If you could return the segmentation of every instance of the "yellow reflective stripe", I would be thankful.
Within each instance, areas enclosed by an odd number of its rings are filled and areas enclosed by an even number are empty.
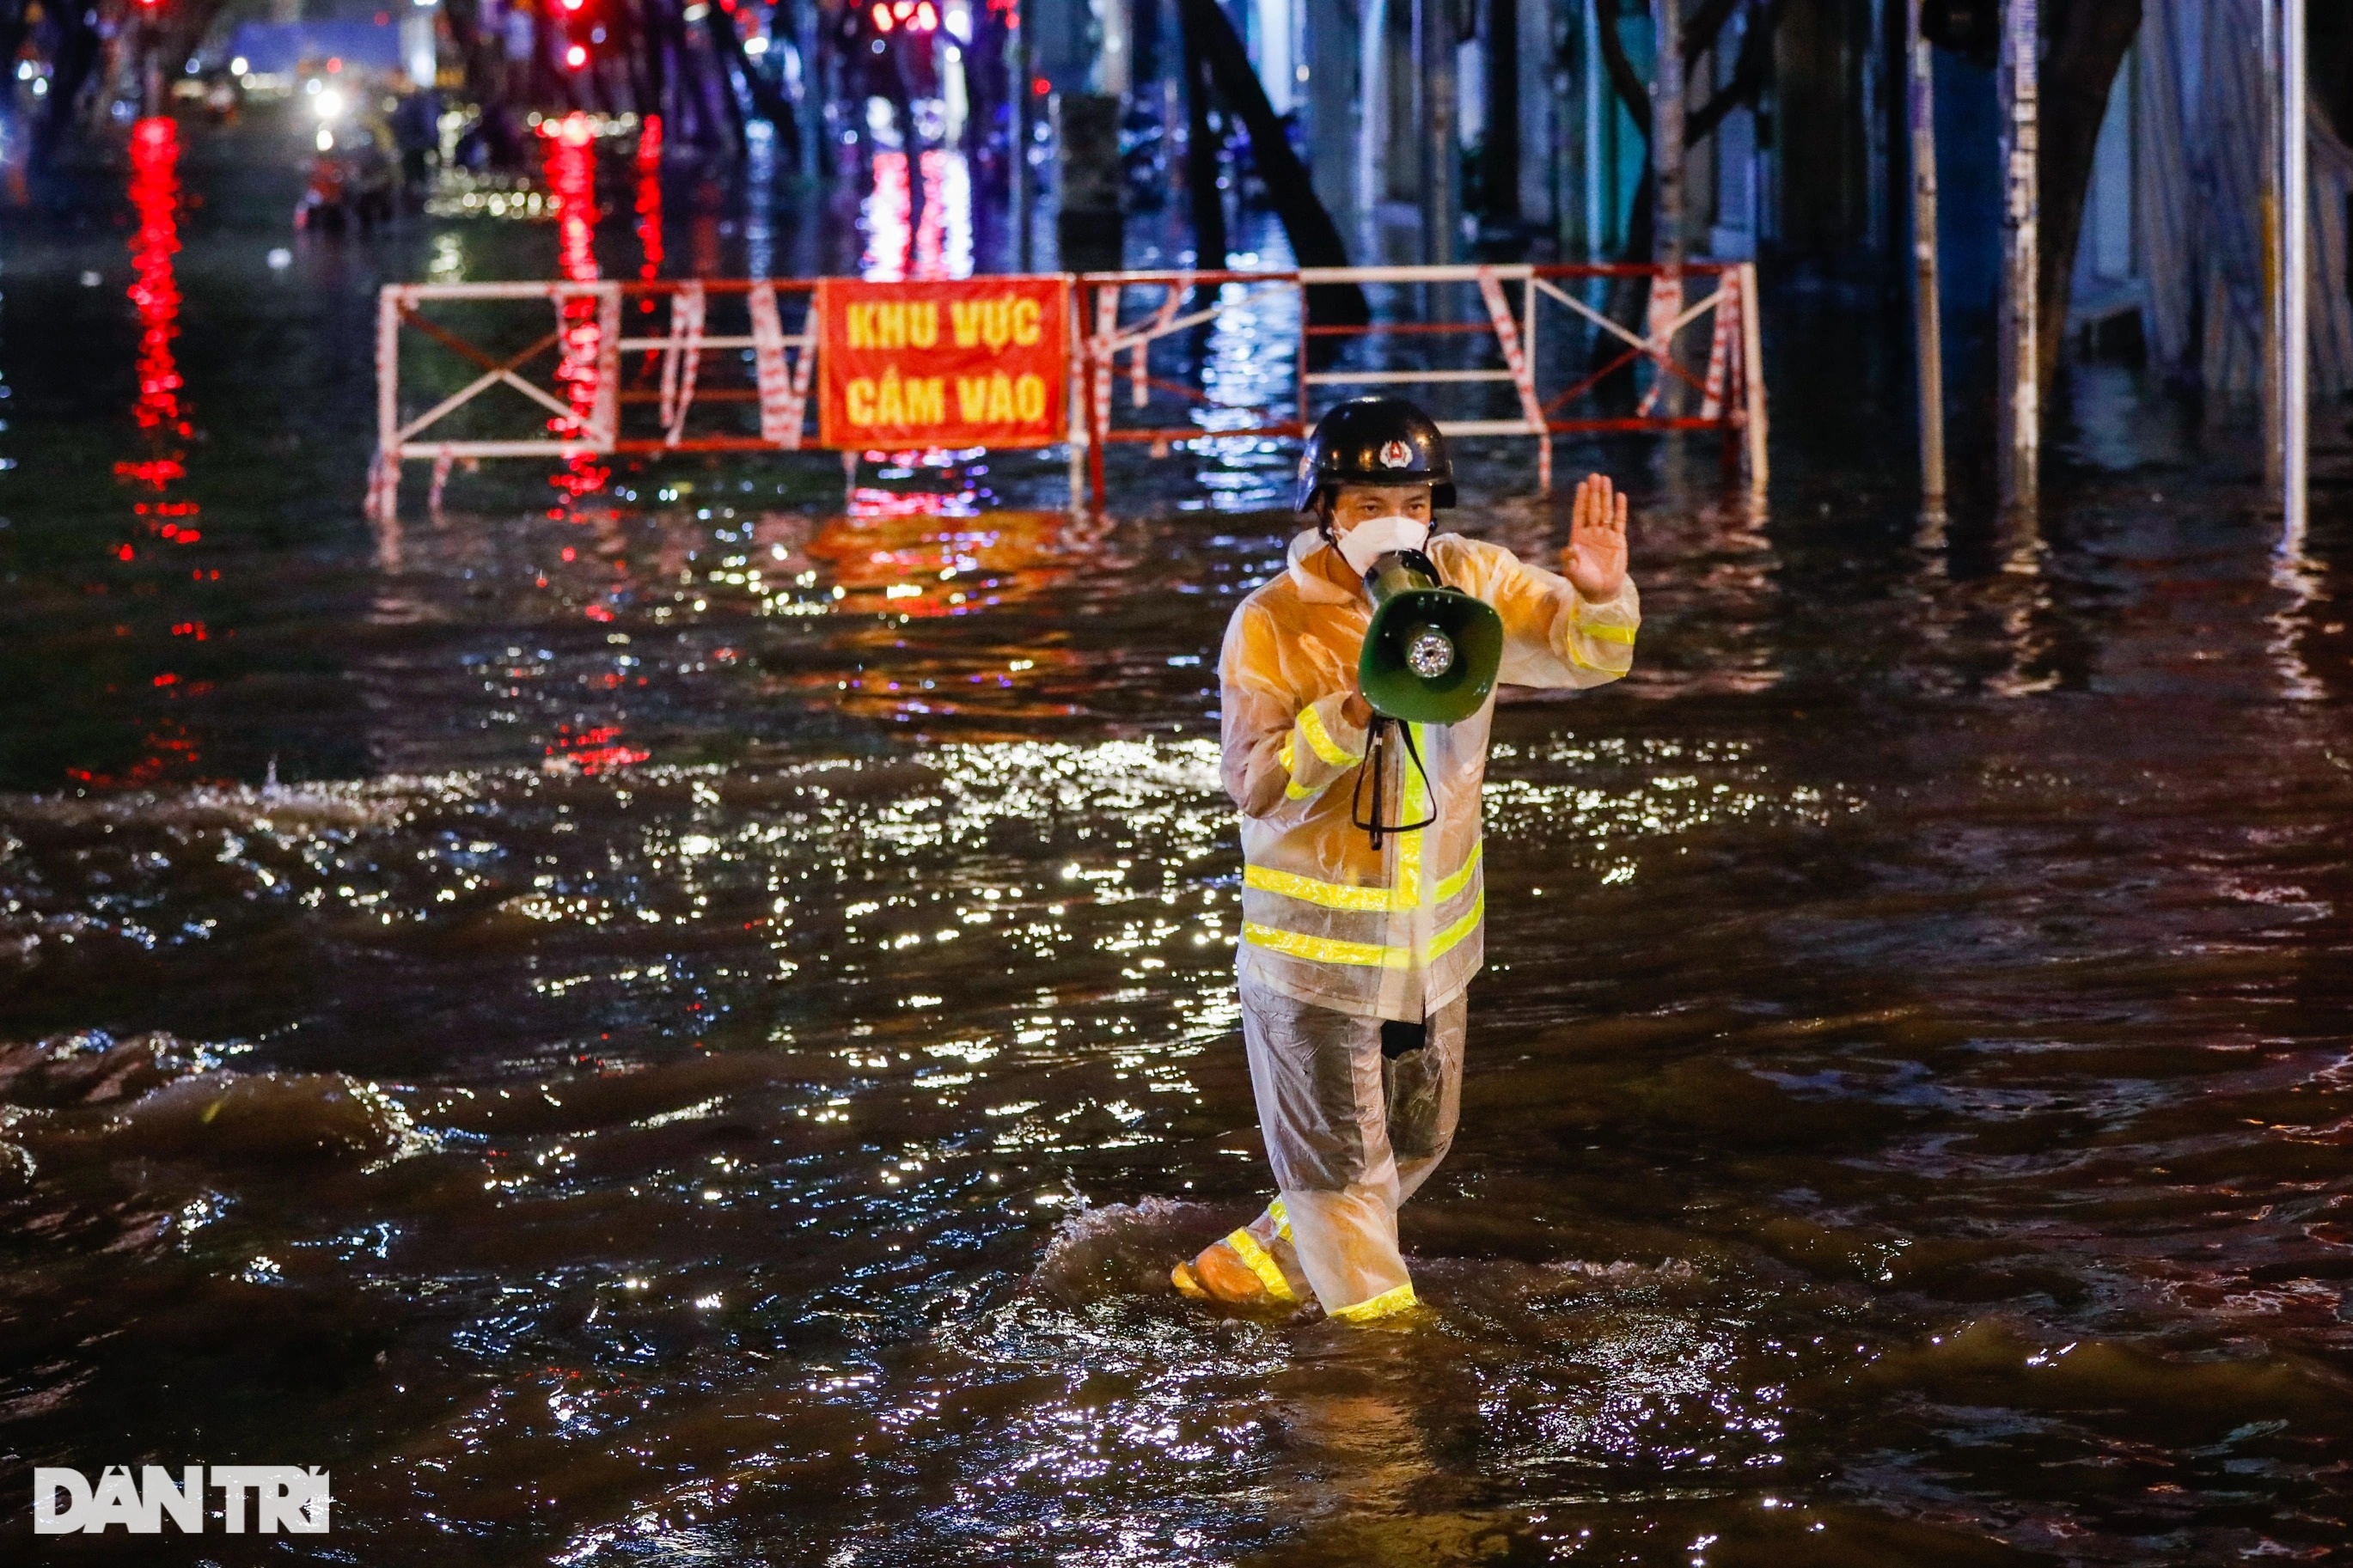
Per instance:
[[[1409,1281],[1363,1301],[1330,1311],[1330,1318],[1347,1322],[1366,1322],[1401,1312],[1419,1305],[1413,1288]]]
[[[1615,625],[1590,625],[1583,620],[1581,610],[1572,614],[1568,628],[1562,640],[1561,651],[1570,663],[1578,668],[1606,673],[1618,673],[1608,667],[1597,664],[1584,656],[1577,647],[1577,637],[1581,634],[1598,642],[1616,643],[1630,648],[1636,642],[1637,628]]]
[[[1409,950],[1376,944],[1314,937],[1254,923],[1245,923],[1241,934],[1246,942],[1291,957],[1314,962],[1365,966],[1405,967],[1409,961]]]
[[[1442,904],[1461,891],[1480,866],[1483,852],[1483,842],[1474,844],[1461,868],[1439,883],[1433,898],[1433,904]]]
[[[1278,1235],[1287,1240],[1293,1237],[1285,1203],[1279,1195],[1269,1204],[1267,1214],[1277,1222]]]
[[[1293,1301],[1296,1298],[1280,1267],[1245,1226],[1224,1238],[1226,1244],[1235,1251],[1262,1283],[1272,1299],[1284,1302]]]
[[[1339,745],[1330,735],[1314,707],[1301,709],[1296,723],[1297,730],[1318,756],[1328,764],[1336,768],[1353,767],[1364,761],[1362,753],[1353,753]]]
[[[1402,888],[1394,891],[1381,887],[1335,883],[1271,868],[1250,866],[1245,868],[1245,886],[1335,910],[1361,912],[1395,912],[1414,907]],[[1461,867],[1437,884],[1432,903],[1442,903],[1462,890],[1475,872],[1482,858],[1482,845],[1475,845]]]
[[[1432,938],[1428,955],[1433,961],[1466,939],[1476,931],[1483,918],[1484,900],[1482,889],[1470,910]]]
[[[1423,830],[1418,828],[1398,834],[1397,909],[1413,909],[1421,902]],[[1399,761],[1403,798],[1401,821],[1417,822],[1429,812],[1429,795],[1420,769],[1414,767],[1409,757]],[[1415,750],[1427,755],[1427,726],[1414,725],[1407,727]]]
[[[1252,865],[1245,869],[1245,887],[1275,893],[1331,909],[1359,911],[1385,911],[1403,907],[1396,902],[1389,889],[1382,887],[1331,883],[1301,875]]]
[[[1242,926],[1243,942],[1290,957],[1314,962],[1360,966],[1410,967],[1413,951],[1409,948],[1311,936],[1251,922]],[[1432,961],[1470,937],[1483,919],[1484,900],[1482,889],[1470,910],[1432,938],[1427,952]]]
[[[1324,786],[1304,784],[1295,777],[1295,752],[1293,741],[1287,736],[1277,757],[1287,775],[1285,788],[1286,799],[1299,801],[1311,798],[1321,793]]]

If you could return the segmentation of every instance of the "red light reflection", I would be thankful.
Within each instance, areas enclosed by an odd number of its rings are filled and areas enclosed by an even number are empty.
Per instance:
[[[595,281],[600,276],[593,245],[596,220],[594,133],[586,115],[575,111],[558,122],[543,122],[547,181],[558,223],[558,268],[567,281]],[[593,416],[596,397],[600,338],[596,299],[575,296],[564,301],[561,356],[555,377],[575,414],[569,418],[551,418],[547,426],[560,437],[578,437]],[[567,459],[565,471],[550,479],[568,501],[600,489],[609,478],[609,469],[586,453]]]
[[[648,115],[642,122],[635,161],[637,173],[635,205],[638,220],[636,233],[641,250],[640,278],[649,280],[659,279],[666,257],[660,173],[662,159],[663,126],[659,115]],[[657,311],[657,299],[649,293],[638,301],[640,314],[650,315]],[[648,351],[649,369],[659,358],[658,351]]]
[[[68,768],[65,774],[78,784],[95,788],[138,787],[154,784],[169,777],[193,770],[201,761],[201,747],[182,725],[165,720],[143,737],[144,752],[119,773],[84,768]],[[157,684],[164,684],[166,678],[158,678]]]
[[[181,301],[172,260],[178,250],[176,211],[180,194],[176,168],[180,149],[174,121],[157,116],[138,121],[131,138],[132,174],[129,193],[137,221],[131,245],[134,279],[127,293],[137,310],[141,331],[136,363],[140,391],[133,411],[141,428],[186,438],[190,432],[181,415],[179,394],[183,385],[173,353]]]
[[[569,724],[560,724],[556,741],[543,749],[543,771],[549,773],[573,773],[591,776],[646,761],[650,752],[620,743],[618,726],[589,726],[575,731]]]
[[[659,179],[662,160],[663,127],[659,115],[648,115],[642,124],[636,157],[637,174],[636,208],[638,219],[636,232],[642,249],[641,277],[649,280],[658,278],[666,255],[662,226],[662,194]],[[641,302],[641,310],[649,313],[656,308],[650,296]]]
[[[183,300],[177,283],[180,140],[174,121],[164,116],[137,121],[131,132],[128,195],[135,225],[128,245],[133,278],[126,292],[140,325],[134,364],[136,389],[132,409],[144,448],[140,456],[113,464],[115,478],[144,496],[131,508],[143,539],[172,546],[196,545],[203,537],[196,501],[172,496],[171,488],[187,477],[185,442],[193,437],[174,351]],[[92,786],[143,785],[186,774],[202,761],[202,747],[184,724],[165,720],[146,732],[132,761],[117,770],[69,768],[68,776]],[[210,679],[164,669],[147,676],[147,690],[167,700],[201,696],[212,689]],[[171,636],[206,642],[212,635],[202,619],[171,621]],[[111,547],[109,554],[125,565],[138,560],[140,545],[126,541]],[[195,569],[193,581],[218,580],[218,572]]]
[[[176,279],[179,140],[174,121],[155,116],[136,122],[130,141],[132,166],[128,193],[136,220],[130,247],[134,277],[126,293],[136,311],[141,330],[134,362],[137,387],[132,412],[147,442],[144,456],[114,464],[117,480],[141,488],[156,499],[134,503],[133,515],[144,521],[147,536],[177,544],[194,544],[203,536],[194,522],[201,509],[194,500],[164,499],[172,484],[186,478],[185,451],[176,445],[193,435],[181,397],[184,383],[174,354],[182,300]],[[136,558],[133,545],[122,544],[113,552],[125,563]]]

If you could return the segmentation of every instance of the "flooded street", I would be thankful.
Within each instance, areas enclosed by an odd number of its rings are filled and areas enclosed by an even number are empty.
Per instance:
[[[1762,510],[1719,476],[1713,444],[1560,446],[1561,474],[1608,465],[1630,489],[1645,621],[1633,676],[1599,691],[1507,700],[1488,786],[1490,923],[1455,1152],[1400,1222],[1429,1313],[1381,1331],[1211,1316],[1172,1293],[1167,1269],[1268,1196],[1233,990],[1240,856],[1216,766],[1216,647],[1236,599],[1281,565],[1292,447],[1118,452],[1107,519],[1070,514],[1057,453],[863,467],[849,490],[833,457],[623,465],[575,500],[536,463],[453,475],[437,513],[414,477],[396,528],[364,521],[376,286],[391,279],[554,276],[559,226],[451,216],[340,243],[287,233],[299,174],[188,131],[0,234],[0,1486],[11,1560],[496,1564],[2216,1563],[2353,1553],[2353,636],[2343,409],[2321,410],[2314,532],[2282,555],[2244,431],[2147,406],[2116,366],[2085,374],[2040,535],[1914,515],[1904,374],[1869,373],[1870,310],[1792,292],[1767,319],[1777,482]],[[333,1475],[332,1533],[306,1541],[33,1539],[21,1503],[36,1464],[323,1464]],[[593,242],[606,275],[740,275],[755,237],[776,271],[874,267],[875,204],[746,221],[737,193],[677,174],[652,195],[615,184]],[[1566,498],[1535,500],[1525,447],[1473,445],[1461,529],[1546,561],[1566,539]],[[1212,378],[1253,374],[1248,342],[1209,346]]]

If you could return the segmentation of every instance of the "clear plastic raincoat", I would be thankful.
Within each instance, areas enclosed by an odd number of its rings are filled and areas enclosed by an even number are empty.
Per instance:
[[[1368,733],[1344,718],[1371,607],[1364,592],[1345,590],[1308,564],[1322,539],[1312,531],[1293,539],[1286,572],[1246,598],[1229,623],[1220,659],[1224,783],[1241,810],[1245,870],[1240,969],[1267,987],[1299,1000],[1359,1016],[1419,1022],[1461,991],[1482,963],[1481,802],[1493,705],[1454,726],[1412,726],[1420,770],[1395,746],[1382,793],[1391,820],[1412,823],[1436,813],[1429,828],[1387,836],[1377,851],[1351,812],[1369,807],[1370,785],[1358,789]],[[1532,687],[1592,687],[1621,677],[1630,665],[1640,605],[1630,578],[1609,604],[1587,604],[1562,576],[1522,563],[1504,548],[1443,533],[1430,539],[1428,553],[1449,583],[1495,606],[1507,634],[1499,681]]]
[[[1395,1209],[1443,1156],[1460,1090],[1462,994],[1483,960],[1481,795],[1493,703],[1454,726],[1412,726],[1419,770],[1398,746],[1385,746],[1384,818],[1427,827],[1385,835],[1377,850],[1354,816],[1371,807],[1367,731],[1345,720],[1371,603],[1314,569],[1323,539],[1312,531],[1293,539],[1285,573],[1250,595],[1230,620],[1220,658],[1224,784],[1240,809],[1245,868],[1239,968],[1256,1100],[1282,1195],[1257,1222],[1226,1239],[1282,1300],[1274,1282],[1296,1269],[1334,1317],[1368,1319],[1413,1304],[1412,1289],[1396,1243]],[[1427,550],[1447,582],[1494,605],[1506,631],[1499,682],[1535,687],[1591,687],[1621,677],[1630,666],[1640,604],[1630,578],[1608,603],[1586,602],[1567,580],[1492,544],[1440,533]],[[1423,1061],[1382,1057],[1380,1020],[1430,1024]]]

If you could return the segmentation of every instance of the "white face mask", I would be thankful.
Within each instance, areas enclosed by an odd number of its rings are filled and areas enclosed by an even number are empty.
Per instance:
[[[1356,575],[1362,576],[1381,555],[1402,550],[1423,551],[1430,534],[1430,523],[1398,514],[1365,520],[1336,538],[1336,548]]]

